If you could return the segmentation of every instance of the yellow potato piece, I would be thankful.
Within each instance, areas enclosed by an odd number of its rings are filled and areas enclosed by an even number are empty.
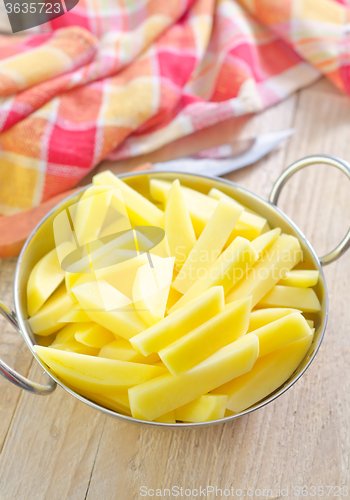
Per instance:
[[[127,392],[114,393],[108,395],[98,394],[86,391],[78,390],[82,395],[94,402],[104,407],[125,415],[131,416],[131,412],[129,403],[128,394]],[[169,423],[176,423],[175,419],[175,415],[174,411],[173,411],[154,419],[158,422]]]
[[[226,408],[224,416],[224,418],[226,418],[236,414],[236,413],[230,410],[229,410]]]
[[[91,323],[84,331],[80,330],[75,333],[75,339],[79,342],[88,346],[96,348],[101,348],[107,344],[115,340],[115,335],[109,330],[96,323]]]
[[[312,320],[308,320],[308,319],[306,320],[310,328],[313,329],[314,327],[314,321]]]
[[[176,422],[175,416],[175,412],[173,411],[171,411],[153,420],[156,422],[175,424]]]
[[[281,233],[281,229],[280,228],[276,228],[274,229],[269,231],[259,236],[252,241],[252,245],[256,251],[259,255],[260,256],[264,254],[272,245],[272,244],[276,242]]]
[[[237,284],[228,295],[226,299],[227,303],[253,295],[252,308],[267,294],[286,272],[299,263],[302,257],[302,253],[299,242],[295,237],[287,235],[281,235],[268,251],[264,254],[254,267],[249,270],[245,279],[241,280]]]
[[[304,312],[317,312],[321,310],[321,306],[316,294],[313,289],[309,288],[292,287],[276,285],[271,291],[262,298],[258,304],[258,307],[288,307],[300,309]]]
[[[99,352],[99,349],[85,345],[73,339],[73,340],[68,341],[60,344],[58,343],[53,344],[49,347],[53,349],[55,349],[82,354],[82,355],[97,356]]]
[[[249,298],[230,304],[221,312],[206,322],[163,349],[159,351],[159,355],[165,365],[173,375],[178,375],[194,367],[223,347],[233,342],[246,333],[248,328],[251,308],[251,298]]]
[[[168,299],[166,306],[166,313],[170,312],[169,311],[182,296],[182,294],[176,290],[171,286],[169,290]]]
[[[127,391],[113,392],[107,395],[105,394],[91,392],[80,389],[73,386],[70,386],[72,389],[91,401],[116,412],[129,416],[131,416],[131,413],[128,395]]]
[[[290,377],[300,364],[308,351],[314,335],[309,333],[309,335],[301,339],[258,359],[254,365],[251,371],[241,376],[214,390],[213,393],[224,394],[228,394],[227,408],[236,413],[243,411],[269,395],[284,383]]]
[[[198,238],[209,220],[217,204],[214,200],[209,199],[208,203],[204,203],[203,200],[196,196],[197,195],[202,195],[191,189],[185,187],[181,187],[186,207],[190,215],[193,227],[197,238]],[[150,179],[150,192],[153,199],[166,205],[171,186],[171,182],[155,179]]]
[[[185,422],[204,422],[224,418],[228,397],[227,395],[211,394],[203,395],[193,401],[190,402],[185,405],[180,407],[175,410],[175,419]]]
[[[191,401],[236,377],[245,373],[251,369],[258,355],[259,345],[258,338],[253,334],[248,334],[221,349],[216,353],[189,371],[177,376],[166,374],[146,383],[134,387],[129,390],[129,400],[133,418],[152,420]]]
[[[77,280],[83,276],[85,276],[81,273],[71,273],[66,271],[65,274],[65,283],[67,292],[70,296],[73,301],[76,301],[75,297],[71,290],[74,285],[77,281]]]
[[[27,307],[29,316],[33,316],[40,308],[62,282],[64,278],[65,274],[60,265],[57,254],[56,248],[55,248],[44,256],[34,267],[29,276],[27,287]]]
[[[69,311],[61,317],[58,321],[60,323],[75,323],[90,322],[90,319],[88,315],[84,312],[79,304],[75,303]],[[72,294],[75,300],[76,300],[73,294]]]
[[[95,240],[100,237],[110,235],[131,229],[131,226],[120,188],[114,189],[110,186],[104,186],[92,186],[85,191],[79,201],[79,202],[69,208],[76,236],[80,246]]]
[[[149,256],[151,262],[144,265],[138,269],[133,285],[133,298],[135,310],[144,322],[149,326],[153,325],[164,318],[170,287],[172,280],[174,265],[174,257],[163,258],[158,258],[154,259],[150,254]]]
[[[159,258],[151,254],[150,253],[148,258],[146,253],[139,255],[120,263],[101,269],[97,269],[95,272],[96,277],[105,281],[118,290],[132,301],[133,297],[133,289],[135,278],[140,267],[149,263],[149,258],[152,258],[152,262]]]
[[[252,241],[257,238],[257,233],[255,229],[241,224],[237,223],[235,227],[232,231],[230,236],[227,241],[225,245],[225,248],[231,244],[234,240],[235,238],[240,237],[247,239],[248,241]]]
[[[100,349],[92,346],[88,346],[77,341],[75,335],[78,333],[83,333],[87,331],[93,327],[94,323],[90,322],[87,323],[69,324],[65,326],[58,332],[53,342],[48,346],[56,349],[65,350],[82,354],[97,356]]]
[[[208,320],[223,310],[225,305],[223,287],[213,287],[202,294],[194,301],[188,304],[174,313],[166,317],[156,324],[143,332],[133,337],[130,341],[133,346],[145,356],[158,351],[170,344]]]
[[[239,219],[239,224],[243,227],[248,228],[254,231],[252,239],[257,237],[264,232],[269,231],[270,227],[269,226],[266,219],[255,213],[246,209],[242,213]],[[242,207],[242,205],[232,198],[219,190],[215,188],[212,188],[209,193],[209,197],[219,200],[225,199],[230,202],[235,204],[235,206],[240,205],[238,206]],[[232,240],[234,239],[235,235],[234,232],[231,236]],[[229,239],[229,243],[231,242]]]
[[[105,240],[98,240],[93,244],[95,245],[89,244],[90,253],[89,257],[91,262],[91,266],[98,278],[113,274],[116,271],[135,265],[143,259],[144,261],[144,256],[139,255],[137,247],[138,241],[141,240],[147,242],[152,246],[152,243],[143,235],[138,231],[134,230],[130,230],[117,236],[108,238]]]
[[[169,313],[175,312],[179,308],[183,306],[195,298],[206,290],[213,286],[223,286],[225,295],[236,282],[236,281],[241,280],[249,268],[257,260],[258,255],[249,241],[243,238],[237,237],[234,241],[219,257],[204,275],[202,279],[198,279],[192,286],[178,301],[169,311]],[[238,296],[237,300],[241,299]]]
[[[150,225],[158,227],[163,227],[164,223],[164,213],[152,203],[116,176],[110,171],[104,171],[94,176],[93,183],[95,186],[108,185],[112,186],[116,188],[120,188],[130,220],[135,225]]]
[[[159,361],[159,357],[157,353],[153,353],[147,356],[144,356],[132,347],[131,343],[127,339],[120,338],[102,347],[99,354],[100,357],[119,360],[149,364],[153,364]]]
[[[117,391],[125,390],[135,385],[141,384],[155,377],[161,376],[166,371],[162,368],[146,364],[128,362],[84,355],[40,346],[34,346],[37,354],[62,380],[79,389],[110,395]]]
[[[128,394],[117,395],[115,394],[106,396],[102,394],[91,393],[91,400],[107,408],[112,410],[126,415],[131,417],[131,413],[130,406],[128,400]]]
[[[230,196],[224,193],[218,189],[217,188],[213,188],[208,192],[208,197],[218,201],[222,199],[227,199],[231,203],[237,207],[241,208],[245,211],[246,207]]]
[[[182,190],[184,197],[185,203],[190,215],[195,233],[198,238],[209,220],[218,203],[218,200],[225,197],[227,199],[237,207],[246,208],[228,196],[218,190],[211,190],[209,196],[184,186],[183,185]],[[227,244],[230,244],[236,236],[241,236],[251,240],[255,238],[265,231],[269,229],[266,219],[245,209],[241,215],[236,226],[232,232]],[[153,199],[166,205],[167,198],[171,187],[170,182],[157,179],[150,179],[150,192]],[[217,195],[214,198],[213,193]]]
[[[179,270],[184,263],[196,242],[196,238],[189,213],[186,207],[179,180],[175,180],[172,184],[166,206],[165,215],[165,230],[170,250],[170,255],[175,257],[176,266]]]
[[[147,328],[146,324],[143,322],[136,312],[130,300],[107,283],[102,280],[89,282],[73,288],[73,292],[80,304],[91,320],[110,330],[117,335],[122,337],[128,339],[139,333]],[[114,305],[116,309],[109,309],[113,307]]]
[[[293,313],[284,317],[253,331],[253,332],[259,339],[259,358],[277,349],[300,339],[310,334],[310,328],[305,319],[300,313]]]
[[[57,344],[62,344],[71,341],[75,340],[75,336],[76,332],[83,332],[87,330],[93,324],[91,321],[77,324],[67,324],[57,333],[52,345],[53,346]]]
[[[200,274],[209,269],[214,262],[219,256],[238,219],[241,214],[243,209],[235,206],[225,200],[221,200],[218,204],[200,236],[188,256],[180,272],[173,283],[172,287],[183,294],[187,292],[192,285],[196,282]]]
[[[319,275],[319,270],[293,270],[288,272],[284,278],[280,280],[279,285],[299,287],[306,288],[314,286],[318,283]]]
[[[109,187],[104,187],[103,192],[100,189],[93,186],[86,191],[78,202],[70,207],[69,208],[75,234],[79,246],[82,246],[97,239],[99,236],[104,224],[105,219],[110,203],[113,190]],[[131,228],[130,222],[129,227]]]
[[[71,286],[70,290],[70,294],[73,298],[75,302],[77,301],[73,289],[75,287],[79,287],[79,286],[90,282],[95,280],[95,276],[93,272],[86,273],[80,274],[77,280],[76,280],[73,285],[71,280],[70,284]]]
[[[303,312],[297,309],[287,308],[268,308],[256,310],[251,313],[249,325],[248,329],[248,333],[264,326],[272,322],[282,318],[290,314],[298,312],[300,313]]]
[[[39,336],[36,338],[37,344],[43,346],[47,347],[51,346],[55,339],[56,335],[55,331],[54,333],[47,336]]]
[[[63,323],[59,323],[58,320],[72,308],[73,302],[68,294],[67,294],[65,285],[63,284],[53,294],[40,309],[37,313],[27,320],[33,333],[38,335],[47,336],[61,329],[64,325]]]

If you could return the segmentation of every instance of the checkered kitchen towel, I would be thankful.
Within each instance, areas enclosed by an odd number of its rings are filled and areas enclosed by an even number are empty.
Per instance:
[[[348,33],[350,10],[344,0],[81,0],[79,4],[67,14],[20,37],[0,36],[0,213],[9,214],[38,205],[52,196],[71,188],[105,157],[119,159],[150,152],[176,139],[229,118],[262,110],[280,101],[297,89],[315,80],[323,73],[345,92],[350,92],[350,37]]]

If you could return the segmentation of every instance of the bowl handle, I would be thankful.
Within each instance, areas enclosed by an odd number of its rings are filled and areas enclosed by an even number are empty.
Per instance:
[[[11,368],[5,363],[0,359],[0,374],[15,385],[34,394],[39,395],[47,395],[51,393],[55,390],[57,383],[45,374],[48,379],[48,385],[42,385],[31,381],[21,375]],[[7,305],[0,301],[0,314],[6,318],[10,322],[17,332],[21,333],[20,330],[15,312],[10,309]]]
[[[270,194],[269,201],[272,204],[277,205],[278,200],[283,187],[293,174],[303,168],[313,164],[319,163],[331,165],[341,170],[348,178],[350,181],[350,165],[346,161],[332,156],[322,155],[312,155],[314,156],[309,156],[297,161],[292,164],[285,170],[284,170],[275,183]],[[337,247],[330,252],[319,259],[321,265],[328,265],[336,260],[350,248],[350,228],[342,241],[337,246]]]

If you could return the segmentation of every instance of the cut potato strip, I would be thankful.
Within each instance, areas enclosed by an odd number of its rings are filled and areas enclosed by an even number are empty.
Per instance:
[[[207,224],[191,251],[184,265],[175,280],[172,286],[178,291],[183,294],[187,292],[191,286],[195,283],[201,273],[209,269],[214,262],[219,256],[237,221],[243,210],[222,199],[218,204]]]
[[[131,413],[128,395],[127,391],[115,392],[108,395],[86,391],[71,386],[72,389],[91,401],[109,409],[128,416],[131,416]]]
[[[114,175],[111,171],[104,171],[94,176],[93,183],[95,186],[108,185],[121,189],[121,191],[128,214],[129,214],[130,220],[134,225],[152,225],[158,227],[163,227],[164,221],[164,213],[151,202],[120,179]]]
[[[224,417],[225,418],[235,415],[236,413],[226,408],[225,412]]]
[[[268,251],[264,254],[257,264],[248,271],[247,277],[239,282],[227,296],[226,301],[230,302],[253,295],[252,308],[267,294],[280,279],[281,275],[299,263],[302,257],[302,253],[299,242],[295,237],[286,235],[281,235]]]
[[[279,285],[298,287],[306,288],[314,286],[318,283],[319,275],[319,271],[315,270],[293,270],[288,272],[284,278],[280,280]]]
[[[312,320],[308,320],[308,319],[306,320],[310,328],[313,329],[314,327],[314,321]]]
[[[105,236],[114,235],[118,233],[127,231],[131,229],[131,225],[120,188],[115,189],[111,186],[93,186],[87,189],[80,198],[79,202],[69,209],[76,235],[80,246]]]
[[[305,356],[311,344],[314,335],[310,333],[309,335],[299,340],[277,350],[266,356],[259,358],[254,365],[251,371],[241,376],[214,390],[213,393],[224,394],[228,395],[227,409],[236,413],[243,411],[263,399],[283,384],[293,373],[297,368]]]
[[[189,371],[177,376],[167,374],[145,383],[129,389],[129,401],[133,417],[146,420],[153,420],[159,416],[186,404],[191,401],[251,369],[257,357],[259,349],[259,340],[254,334],[247,334],[222,349]]]
[[[77,203],[72,205],[68,210],[69,210],[78,245],[82,246],[97,239],[99,236],[104,223],[111,199],[113,190],[108,186],[103,188],[102,190],[98,187],[93,186],[88,188]],[[129,227],[131,228],[130,222]]]
[[[176,290],[171,286],[169,290],[168,299],[166,306],[166,312],[167,314],[170,310],[175,304],[182,296],[182,294]]]
[[[216,208],[218,203],[218,199],[224,198],[235,204],[236,207],[242,207],[242,205],[218,190],[214,190],[219,193],[218,198],[211,197],[187,187],[183,186],[182,189],[186,206],[189,212],[197,238],[198,238]],[[241,234],[237,234],[236,230],[245,228],[250,230],[250,239],[254,239],[263,232],[269,230],[266,219],[256,214],[244,210],[238,220],[238,224],[229,238],[228,244],[230,244],[236,236],[241,236]],[[171,186],[170,182],[157,179],[150,179],[150,192],[153,199],[162,203],[166,204],[168,196]]]
[[[211,394],[203,395],[187,404],[176,409],[175,412],[175,418],[180,421],[197,423],[220,419],[223,418],[226,410],[226,406],[228,399],[228,395]]]
[[[37,344],[46,347],[50,347],[54,341],[56,336],[56,332],[53,333],[53,334],[46,336],[39,336],[36,338],[37,342]]]
[[[235,282],[242,279],[250,267],[257,260],[258,255],[249,241],[243,238],[237,237],[234,241],[219,257],[204,275],[203,279],[198,279],[194,284],[169,311],[170,314],[186,304],[211,287],[216,286],[223,286],[225,295],[231,289]]]
[[[300,313],[292,313],[252,332],[259,337],[259,358],[277,349],[300,339],[310,334],[310,328],[305,319]]]
[[[176,422],[175,416],[175,412],[173,411],[171,411],[153,420],[156,422],[166,423],[175,424]]]
[[[143,253],[125,261],[102,269],[96,269],[95,274],[97,279],[102,279],[118,290],[124,295],[132,300],[133,296],[133,285],[139,268],[149,263],[149,258],[146,253]],[[160,258],[152,254],[151,257],[153,262],[157,259],[161,260]]]
[[[33,333],[38,335],[47,336],[61,329],[65,325],[57,321],[72,308],[73,302],[68,294],[67,295],[65,284],[62,284],[39,310],[35,315],[28,319],[29,325]]]
[[[215,208],[217,203],[209,198],[208,203],[203,203],[203,200],[198,196],[193,196],[192,192],[199,194],[195,191],[185,187],[181,188],[183,194],[186,207],[190,215],[194,230],[197,238],[199,237]],[[150,192],[153,199],[166,205],[171,186],[171,182],[155,179],[150,179]]]
[[[84,275],[81,273],[71,273],[66,271],[65,274],[65,283],[67,292],[70,296],[75,303],[76,299],[71,290],[72,288],[79,278],[80,278]]]
[[[277,240],[281,233],[281,229],[280,228],[276,228],[274,229],[269,231],[259,236],[252,241],[252,245],[256,251],[259,255],[260,256],[264,254],[264,252],[268,250]]]
[[[65,272],[61,268],[57,254],[56,248],[55,248],[38,261],[31,272],[28,280],[27,289],[27,307],[29,316],[33,316],[58,287],[62,282],[65,276]]]
[[[160,359],[157,353],[153,353],[147,356],[144,356],[132,347],[130,341],[120,337],[120,338],[102,347],[100,351],[99,356],[104,358],[120,360],[133,362],[137,362],[147,364],[152,364],[157,363]]]
[[[76,323],[89,322],[91,321],[88,315],[84,312],[79,304],[75,303],[69,311],[61,317],[58,321],[60,323]],[[74,299],[76,300],[74,296],[73,294]]]
[[[196,238],[189,213],[186,207],[179,180],[175,180],[172,184],[166,206],[165,215],[165,230],[170,251],[170,255],[175,257],[176,265],[177,269],[180,269],[186,260],[196,242]]]
[[[254,230],[253,237],[254,238],[265,232],[270,230],[269,226],[266,219],[257,214],[250,211],[244,210],[241,215],[239,219],[239,224]],[[212,188],[209,193],[209,197],[219,200],[224,199],[232,203],[236,206],[238,205],[242,207],[242,205],[232,198],[219,190],[215,188]],[[234,236],[232,235],[232,241]]]
[[[40,346],[34,346],[37,354],[62,380],[79,389],[110,395],[117,391],[125,390],[133,386],[144,383],[152,378],[161,376],[166,371],[162,368],[146,364],[128,362],[78,354]]]
[[[297,309],[287,308],[269,308],[263,309],[256,310],[251,313],[249,326],[248,329],[248,333],[264,326],[272,322],[282,318],[290,314],[298,312],[300,313],[303,312]]]
[[[230,304],[221,312],[194,330],[183,336],[178,340],[165,348],[159,351],[159,355],[167,368],[174,375],[178,375],[194,367],[223,347],[233,342],[246,333],[249,323],[251,307],[251,296],[249,298]]]
[[[75,334],[78,332],[83,332],[85,331],[94,324],[91,321],[77,324],[68,324],[61,329],[57,334],[52,344],[52,347],[58,344],[62,344],[71,341],[75,340]]]
[[[88,346],[101,349],[102,347],[111,342],[115,339],[115,335],[109,330],[96,323],[91,323],[88,328],[83,331],[77,331],[75,334],[75,339],[79,342]]]
[[[208,193],[208,197],[209,197],[216,200],[226,199],[236,206],[243,209],[244,210],[246,210],[246,207],[230,196],[224,193],[216,188],[212,188]]]
[[[258,304],[258,307],[290,307],[299,309],[305,312],[317,312],[321,310],[321,305],[314,290],[310,288],[305,288],[284,286],[276,285],[269,293],[262,298]]]
[[[92,281],[95,281],[95,277],[94,273],[84,273],[80,275],[71,288],[71,295],[76,303],[77,299],[75,296],[74,289],[75,287],[79,287],[84,284],[89,283]]]
[[[248,241],[252,241],[257,238],[257,233],[255,229],[241,224],[239,223],[238,222],[232,231],[225,245],[225,249],[226,248],[233,242],[235,238],[240,237],[247,239]]]
[[[53,344],[49,347],[53,349],[57,349],[62,351],[66,351],[79,354],[93,356],[97,356],[99,352],[98,348],[91,347],[81,343],[74,339],[70,340],[61,344],[57,343]]]
[[[87,313],[91,320],[110,330],[117,335],[122,337],[128,339],[141,332],[147,328],[146,324],[143,322],[136,312],[130,300],[128,299],[107,283],[101,280],[93,281],[77,286],[72,289],[82,308]],[[116,309],[110,309],[114,305]]]
[[[134,303],[134,307],[137,313],[145,323],[149,326],[153,325],[161,320],[164,316],[174,269],[174,257],[162,258],[157,257],[156,260],[149,254],[150,262],[138,268],[136,276],[134,280],[132,294]]]
[[[131,265],[137,265],[137,259],[142,257],[138,255],[137,244],[140,241],[149,248],[154,244],[138,230],[130,230],[115,237],[109,237],[103,240],[98,240],[89,246],[90,253],[89,258],[91,262],[91,266],[96,274],[96,277],[100,278],[111,274],[115,271],[119,271],[125,267],[129,267],[131,259],[133,261]]]
[[[135,336],[130,340],[132,345],[139,351],[146,356],[154,352],[158,352],[162,349],[205,322],[223,310],[225,306],[223,288],[221,287],[213,287],[201,295],[194,301],[188,304],[174,313],[168,316],[153,326],[147,329],[143,332]]]

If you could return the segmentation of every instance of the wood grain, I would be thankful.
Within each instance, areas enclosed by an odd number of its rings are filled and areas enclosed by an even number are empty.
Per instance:
[[[161,430],[128,424],[106,417],[82,404],[60,389],[46,399],[24,394],[20,395],[9,383],[0,380],[0,449],[0,499],[73,499],[134,500],[141,498],[140,487],[155,488],[196,488],[212,485],[222,489],[239,488],[246,492],[247,488],[271,489],[271,495],[258,498],[279,498],[278,488],[329,485],[350,486],[350,408],[349,285],[350,257],[350,253],[325,269],[330,299],[330,317],[324,342],[314,362],[299,382],[276,401],[258,411],[229,423],[198,430]],[[277,106],[243,124],[238,133],[248,135],[295,126],[296,135],[258,164],[226,177],[267,198],[276,177],[291,162],[308,154],[327,153],[350,159],[350,143],[347,138],[350,101],[327,83],[322,82],[300,92]],[[350,223],[350,185],[341,174],[328,167],[314,166],[295,176],[284,191],[280,201],[281,208],[296,221],[321,255],[329,250],[341,239]],[[29,370],[30,358],[19,337],[1,322],[0,354],[24,373]],[[12,280],[15,260],[0,261],[0,291],[2,300],[9,300],[12,294]],[[37,380],[40,376],[40,370],[34,362],[28,374]],[[118,172],[124,166],[120,163],[112,166]],[[207,499],[221,498],[212,493]],[[290,489],[286,498],[294,498]]]

